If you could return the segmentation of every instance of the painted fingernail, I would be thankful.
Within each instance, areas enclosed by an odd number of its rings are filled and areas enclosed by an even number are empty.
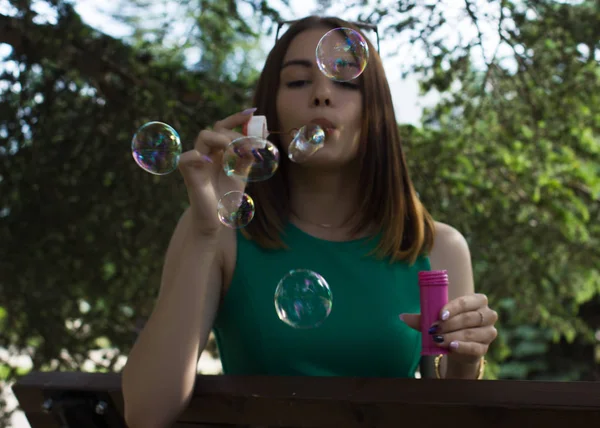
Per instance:
[[[404,315],[405,314],[399,314],[399,319],[404,322],[405,322]]]
[[[264,160],[264,159],[258,151],[257,149],[252,149],[252,153],[256,160],[260,161],[258,162],[263,162]]]
[[[433,341],[437,343],[443,343],[444,341],[444,337],[440,335],[435,335],[437,336],[433,336]]]
[[[254,113],[257,109],[258,108],[249,108],[241,112],[242,115],[250,115]]]
[[[459,345],[460,344],[456,341],[452,341],[449,346],[450,348],[454,350],[458,349]]]
[[[201,158],[205,161],[212,164],[213,162],[213,160],[209,157],[205,155],[202,155]]]
[[[445,310],[442,312],[441,319],[445,321],[446,320],[450,317],[450,314],[448,310]]]
[[[435,325],[435,324],[428,329],[428,333],[431,335],[436,333],[439,329],[439,325]]]

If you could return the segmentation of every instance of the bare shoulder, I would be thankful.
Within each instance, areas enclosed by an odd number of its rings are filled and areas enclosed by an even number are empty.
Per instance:
[[[449,279],[451,285],[449,290],[450,298],[474,292],[474,285],[470,249],[467,241],[463,235],[455,228],[447,224],[439,222],[435,222],[435,235],[433,247],[430,253],[430,262],[432,270],[447,270]]]
[[[459,251],[460,252],[469,252],[469,246],[464,236],[455,228],[447,224],[437,221],[433,223],[435,227],[434,242],[432,252],[442,253]]]

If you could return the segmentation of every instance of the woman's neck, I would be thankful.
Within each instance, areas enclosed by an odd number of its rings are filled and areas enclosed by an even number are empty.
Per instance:
[[[333,231],[348,232],[357,224],[358,218],[357,214],[358,202],[358,186],[356,173],[349,171],[326,171],[297,167],[293,167],[289,175],[290,197],[290,210],[292,219],[300,226],[305,226],[328,230],[330,235]]]

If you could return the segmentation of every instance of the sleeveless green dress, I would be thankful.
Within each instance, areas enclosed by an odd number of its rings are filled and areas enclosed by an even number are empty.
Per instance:
[[[265,250],[238,232],[237,261],[232,281],[215,320],[214,331],[225,374],[250,375],[284,375],[367,377],[413,377],[420,360],[421,340],[420,333],[405,325],[397,316],[401,313],[420,313],[418,271],[431,269],[428,257],[422,256],[412,266],[405,262],[393,263],[366,255],[377,246],[376,240],[361,239],[347,242],[332,242],[319,239],[305,233],[289,223],[282,237],[289,248],[281,250]],[[309,269],[323,276],[331,288],[333,303],[330,315],[319,327],[310,329],[294,329],[279,319],[274,306],[274,292],[281,278],[292,269]]]

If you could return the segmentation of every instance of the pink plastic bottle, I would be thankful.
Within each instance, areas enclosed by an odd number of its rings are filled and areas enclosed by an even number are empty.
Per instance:
[[[448,349],[437,346],[433,340],[433,336],[427,332],[433,323],[440,320],[440,313],[443,307],[448,301],[448,277],[446,269],[440,271],[423,271],[419,272],[420,301],[421,309],[421,322],[422,346],[421,355],[431,355],[448,354]]]

